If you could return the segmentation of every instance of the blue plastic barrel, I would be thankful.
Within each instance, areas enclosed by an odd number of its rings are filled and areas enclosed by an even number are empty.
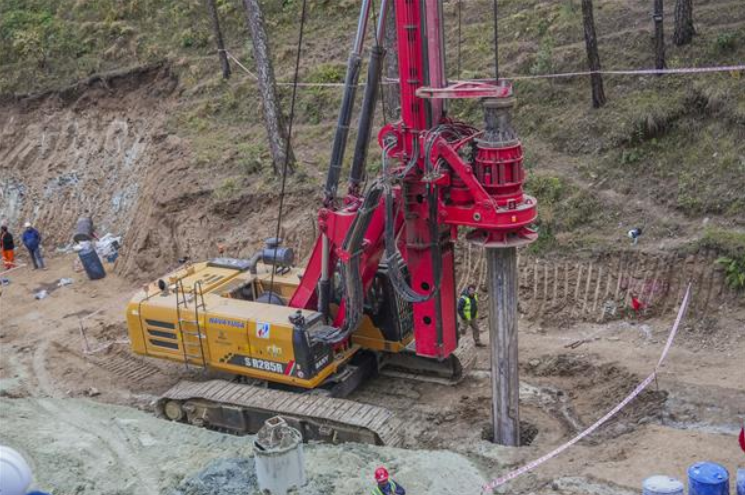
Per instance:
[[[689,467],[688,472],[688,489],[689,495],[729,495],[729,476],[725,467],[713,462],[699,462]]]
[[[684,495],[684,487],[683,483],[676,479],[668,476],[660,475],[655,475],[644,480],[643,485],[643,495]]]
[[[87,275],[90,280],[95,280],[104,278],[106,274],[105,270],[97,253],[94,248],[85,248],[78,252],[81,262]]]
[[[745,495],[745,469],[738,469],[737,474],[736,482],[737,492],[736,490],[737,495]]]

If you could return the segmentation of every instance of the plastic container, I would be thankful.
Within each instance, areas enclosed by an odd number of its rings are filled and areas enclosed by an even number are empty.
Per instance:
[[[745,495],[745,468],[737,470],[736,487],[736,491],[737,495]]]
[[[643,490],[642,495],[684,495],[684,487],[683,483],[676,479],[668,476],[660,475],[655,475],[644,480],[643,485]]]
[[[80,260],[87,275],[90,280],[95,280],[104,278],[106,274],[105,270],[98,255],[94,249],[90,247],[87,247],[79,251],[78,255]]]
[[[689,495],[729,495],[729,476],[725,467],[713,462],[699,462],[689,467],[688,472],[688,491]]]

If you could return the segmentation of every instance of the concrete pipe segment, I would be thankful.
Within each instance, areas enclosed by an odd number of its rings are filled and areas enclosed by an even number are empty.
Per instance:
[[[293,487],[300,487],[306,483],[302,437],[299,431],[287,425],[284,419],[280,417],[275,417],[266,421],[265,425],[260,429],[254,442],[256,472],[259,486],[262,491],[266,490],[273,495],[284,495]]]

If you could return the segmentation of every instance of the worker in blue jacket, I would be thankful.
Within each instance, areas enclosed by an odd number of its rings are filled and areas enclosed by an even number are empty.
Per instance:
[[[34,269],[46,269],[44,263],[41,253],[41,245],[42,237],[39,231],[32,226],[30,222],[25,222],[25,230],[22,236],[22,241],[29,252],[31,259],[33,263]]]

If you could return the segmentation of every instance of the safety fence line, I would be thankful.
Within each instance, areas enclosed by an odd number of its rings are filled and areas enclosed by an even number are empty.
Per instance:
[[[588,428],[566,443],[543,456],[521,467],[495,479],[483,486],[483,492],[492,491],[496,488],[532,470],[551,459],[557,456],[592,433],[609,420],[641,393],[651,383],[657,378],[657,374],[671,347],[681,322],[687,310],[691,288],[689,283],[675,321],[658,362],[651,374],[644,380],[622,401],[605,415]]]
[[[549,74],[527,75],[518,75],[510,77],[500,78],[500,80],[509,81],[567,78],[590,76],[594,74],[609,75],[628,75],[639,76],[673,74],[696,74],[745,71],[745,63],[740,65],[705,67],[697,67],[662,69],[634,69],[583,71]],[[319,88],[343,88],[345,83],[308,83],[298,82],[298,87]],[[223,52],[254,80],[259,78],[228,50],[217,50]],[[495,79],[466,79],[449,81],[453,83],[493,83]],[[398,84],[400,79],[383,77],[381,84]],[[293,86],[292,82],[277,82],[277,86]],[[363,87],[366,83],[359,83],[358,86]]]

